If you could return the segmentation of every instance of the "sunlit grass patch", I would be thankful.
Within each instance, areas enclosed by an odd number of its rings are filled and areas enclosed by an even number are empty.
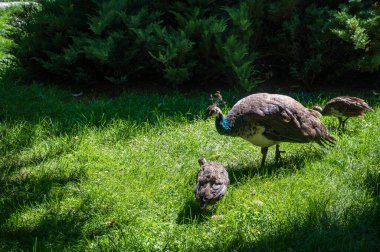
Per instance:
[[[376,110],[361,119],[349,119],[347,132],[340,136],[336,130],[336,118],[322,118],[338,141],[336,147],[324,149],[314,144],[283,144],[281,148],[286,151],[280,164],[274,163],[274,149],[270,149],[266,167],[259,167],[261,157],[260,150],[242,139],[220,136],[215,129],[214,122],[201,120],[205,108],[209,105],[208,94],[203,93],[166,95],[130,92],[113,99],[101,98],[73,98],[70,93],[38,85],[24,86],[1,82],[0,163],[0,250],[20,249],[98,251],[117,250],[135,251],[148,250],[200,251],[211,250],[231,251],[252,250],[377,250],[379,245],[379,192],[380,174],[378,165],[380,137],[378,125],[380,112],[373,96],[366,96]],[[231,181],[227,194],[211,212],[203,212],[194,199],[195,176],[199,167],[197,160],[201,155],[224,164],[228,170]],[[298,95],[305,104],[322,103],[333,95],[325,94],[319,98]],[[240,95],[225,92],[226,112]]]

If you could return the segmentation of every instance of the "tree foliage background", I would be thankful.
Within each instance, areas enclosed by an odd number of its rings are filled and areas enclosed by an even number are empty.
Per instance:
[[[195,88],[201,88],[214,83],[221,83],[250,90],[269,77],[273,71],[298,81],[306,86],[336,80],[348,73],[380,73],[380,3],[367,0],[340,0],[318,1],[283,0],[266,1],[262,0],[207,0],[166,1],[127,0],[44,0],[38,5],[30,5],[14,19],[13,24],[18,29],[10,35],[17,45],[12,51],[25,76],[30,79],[57,80],[62,83],[74,83],[78,85],[95,83],[125,85],[131,85],[137,81],[152,81],[175,88],[190,85]]]

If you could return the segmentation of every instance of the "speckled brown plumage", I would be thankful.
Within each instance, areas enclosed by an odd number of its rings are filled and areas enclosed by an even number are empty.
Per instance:
[[[194,192],[196,198],[200,203],[202,209],[209,205],[213,204],[224,196],[227,190],[229,183],[228,173],[222,164],[214,162],[207,162],[204,158],[200,158],[199,163],[201,166],[198,172],[197,177],[197,183]]]
[[[273,141],[288,142],[296,142],[303,143],[313,141],[320,143],[327,141],[333,141],[326,128],[318,119],[310,114],[307,108],[289,96],[275,94],[259,93],[248,96],[236,103],[227,115],[228,120],[236,126],[234,128],[239,134],[242,128],[248,128],[247,125],[251,124],[265,126],[264,136]]]
[[[335,140],[329,133],[325,125],[321,121],[299,102],[288,96],[276,94],[258,93],[246,97],[237,102],[228,113],[225,119],[219,109],[215,104],[208,107],[208,115],[217,114],[215,124],[219,133],[225,135],[242,137],[253,144],[262,147],[262,155],[263,153],[262,165],[264,165],[267,148],[273,145],[276,145],[282,142],[291,142],[300,143],[315,142],[322,145],[327,144],[334,144]],[[276,159],[281,155],[277,145]]]
[[[334,116],[338,118],[339,122],[339,128],[344,129],[344,126],[347,119],[351,117],[362,117],[366,114],[364,112],[367,110],[372,110],[372,108],[362,99],[356,97],[346,96],[340,96],[332,99],[328,101],[322,109],[321,112],[323,116]]]

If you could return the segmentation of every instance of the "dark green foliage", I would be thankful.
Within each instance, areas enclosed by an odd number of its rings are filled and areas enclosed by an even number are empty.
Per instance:
[[[30,6],[15,20],[26,20],[22,22],[14,22],[19,31],[12,36],[18,46],[13,53],[30,78],[47,78],[78,83],[109,83],[129,85],[137,80],[165,83],[169,86],[178,87],[189,84],[195,88],[201,88],[212,84],[227,83],[231,86],[250,90],[266,78],[265,68],[271,65],[275,72],[284,73],[310,87],[315,82],[337,79],[348,71],[365,72],[379,72],[380,60],[380,13],[379,6],[368,0],[360,1],[325,1],[323,4],[317,1],[280,0],[270,1],[257,0],[251,1],[201,1],[197,0],[177,1],[97,0],[85,1],[63,0],[49,1],[45,0],[37,7]]]
[[[268,18],[268,23],[277,25],[273,31],[272,36],[268,36],[267,41],[271,47],[269,50],[276,60],[283,63],[284,67],[288,69],[293,78],[301,80],[305,85],[311,85],[316,80],[336,79],[346,72],[352,71],[367,72],[379,72],[380,60],[380,39],[378,30],[380,29],[380,12],[373,3],[373,1],[327,1],[322,5],[315,0],[307,4],[292,0],[290,1],[277,1],[270,5],[271,14]]]
[[[352,1],[351,5],[344,5],[337,11],[332,13],[332,27],[330,31],[339,42],[341,46],[335,49],[339,49],[341,54],[348,56],[343,67],[350,69],[356,69],[360,71],[378,71],[380,66],[380,8],[370,3],[373,1]]]

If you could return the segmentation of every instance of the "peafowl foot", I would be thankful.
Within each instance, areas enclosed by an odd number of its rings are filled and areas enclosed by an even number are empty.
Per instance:
[[[261,166],[262,167],[264,166],[268,150],[268,147],[262,147],[261,150],[262,155]]]
[[[281,153],[285,153],[285,151],[280,151],[280,146],[278,145],[276,145],[275,160],[276,163],[278,163],[281,158]]]

